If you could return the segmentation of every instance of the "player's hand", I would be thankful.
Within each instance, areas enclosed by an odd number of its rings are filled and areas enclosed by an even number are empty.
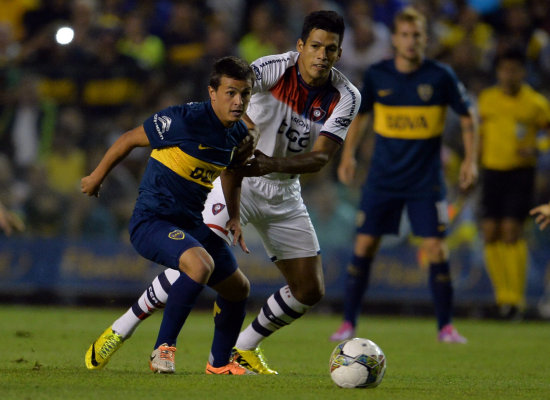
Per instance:
[[[239,167],[244,165],[247,161],[253,154],[254,146],[254,137],[249,134],[243,139],[237,148],[235,152],[231,161],[231,167]]]
[[[250,252],[246,245],[242,232],[242,228],[240,222],[238,218],[234,218],[228,220],[226,224],[225,229],[229,231],[233,234],[233,239],[232,244],[234,247],[238,243],[243,251],[248,254]]]
[[[99,197],[99,192],[101,185],[101,180],[97,179],[92,174],[81,179],[81,192],[88,195],[88,196],[92,196]]]
[[[476,162],[471,162],[464,160],[460,166],[459,179],[459,186],[461,190],[465,191],[473,187],[477,181],[478,177],[478,168]]]
[[[530,215],[535,216],[535,221],[539,226],[539,230],[543,230],[550,225],[550,204],[544,204],[534,208],[530,210]]]
[[[350,185],[353,181],[355,174],[357,162],[356,162],[355,158],[350,157],[348,158],[342,158],[337,171],[338,177],[341,182],[346,185]]]
[[[12,212],[7,210],[2,206],[0,206],[0,228],[8,237],[15,231],[22,232],[25,228],[25,224],[17,215]]]
[[[241,170],[242,176],[261,176],[273,172],[273,158],[266,155],[259,150],[254,150],[254,158],[250,159],[246,164]]]

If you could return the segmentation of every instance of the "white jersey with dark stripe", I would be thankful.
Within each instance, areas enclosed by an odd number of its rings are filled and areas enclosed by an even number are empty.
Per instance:
[[[328,82],[320,87],[309,86],[305,83],[298,70],[299,52],[288,52],[283,54],[262,57],[252,63],[256,79],[247,113],[258,128],[260,133],[257,149],[269,156],[280,157],[288,157],[310,151],[319,135],[324,135],[339,143],[344,141],[350,124],[360,107],[360,94],[356,87],[341,73],[333,67]],[[290,174],[272,173],[265,177],[272,179],[288,179]]]

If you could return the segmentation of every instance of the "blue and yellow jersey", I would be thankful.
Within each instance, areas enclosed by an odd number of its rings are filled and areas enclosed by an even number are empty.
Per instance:
[[[478,104],[481,120],[480,131],[482,142],[482,153],[481,160],[484,168],[504,171],[518,168],[535,167],[537,160],[536,155],[532,150],[536,149],[537,133],[540,129],[550,126],[550,103],[543,95],[537,92],[527,84],[523,84],[518,94],[513,97],[507,94],[498,86],[489,87],[480,93]]]
[[[432,60],[425,60],[417,71],[406,74],[395,69],[394,60],[385,60],[370,67],[365,73],[361,95],[360,113],[374,112],[373,126],[375,134],[375,145],[366,187],[371,190],[392,194],[412,196],[430,196],[434,194],[444,197],[445,191],[442,170],[440,150],[447,105],[460,115],[467,115],[470,103],[465,90],[450,67]]]
[[[136,211],[154,214],[160,218],[166,219],[184,228],[194,227],[203,220],[201,214],[207,196],[213,186],[213,182],[230,163],[235,148],[249,132],[242,120],[228,128],[224,127],[213,111],[210,102],[202,102],[170,107],[155,114],[146,120],[143,125],[153,149],[140,185],[138,198],[136,202]]]

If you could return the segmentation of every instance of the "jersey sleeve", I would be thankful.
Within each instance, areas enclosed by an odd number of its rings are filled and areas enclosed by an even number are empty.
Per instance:
[[[361,95],[358,89],[346,79],[339,88],[341,96],[331,115],[327,120],[320,131],[320,135],[327,136],[340,143],[344,141],[351,123],[357,114],[361,104]]]
[[[457,114],[461,115],[465,115],[469,114],[469,108],[471,107],[471,103],[466,89],[462,82],[458,78],[453,70],[449,66],[446,69],[447,76],[445,88],[446,92],[448,96],[447,100],[449,105]]]
[[[297,57],[291,52],[281,54],[262,57],[253,62],[251,66],[255,74],[255,79],[252,94],[268,91],[270,89],[274,86],[285,72],[287,68],[295,63]]]
[[[183,122],[186,112],[185,106],[171,106],[156,113],[145,120],[143,126],[149,140],[152,148],[159,148],[177,145],[181,142],[181,134],[184,130],[183,127]]]

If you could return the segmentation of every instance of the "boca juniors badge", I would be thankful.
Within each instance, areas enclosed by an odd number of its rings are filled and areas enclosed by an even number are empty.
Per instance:
[[[225,205],[221,203],[217,203],[213,205],[212,206],[212,214],[215,215],[216,215],[222,211],[225,207]]]
[[[429,84],[419,84],[417,88],[417,92],[421,100],[425,102],[429,101],[431,98],[433,94],[433,86]]]
[[[185,238],[185,234],[183,231],[179,230],[175,230],[171,232],[168,235],[169,238],[175,240],[182,240]]]

